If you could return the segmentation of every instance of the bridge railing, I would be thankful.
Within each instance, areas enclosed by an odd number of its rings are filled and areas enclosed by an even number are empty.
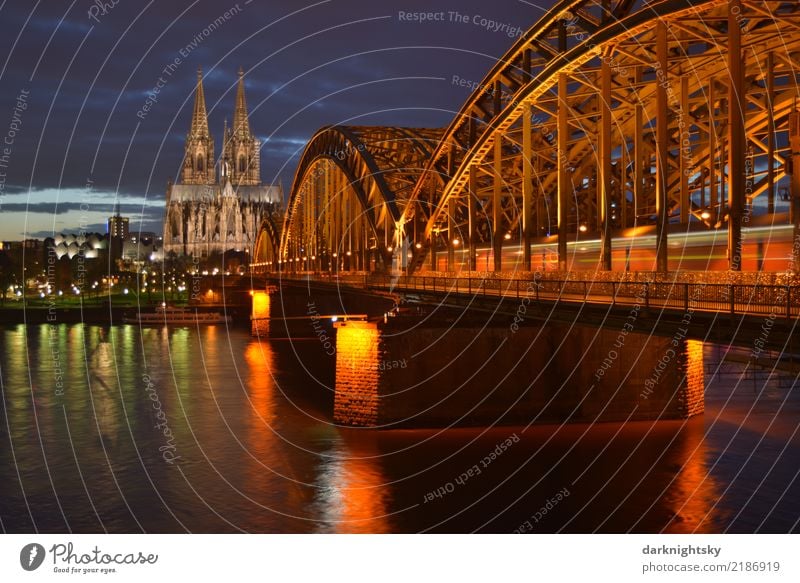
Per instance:
[[[753,285],[689,282],[627,282],[579,280],[541,280],[477,277],[359,275],[351,278],[342,278],[341,283],[349,283],[389,291],[416,291],[445,295],[489,297],[508,299],[539,301],[641,306],[650,309],[666,309],[687,312],[698,311],[736,314],[763,315],[773,319],[780,317],[790,318],[800,316],[800,286],[757,284]]]
[[[527,279],[480,277],[467,277],[374,275],[363,273],[293,273],[280,274],[279,279],[311,281],[388,291],[422,292],[428,294],[483,297],[490,298],[605,305],[638,306],[650,309],[678,310],[688,314],[694,311],[765,316],[769,319],[800,317],[800,285],[736,284],[642,281],[629,282],[578,280]]]

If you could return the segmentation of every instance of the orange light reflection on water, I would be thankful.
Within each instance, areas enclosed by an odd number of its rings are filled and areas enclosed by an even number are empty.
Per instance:
[[[388,509],[387,498],[390,488],[380,466],[379,453],[373,443],[349,443],[345,437],[345,442],[331,458],[322,474],[319,501],[323,509],[323,521],[319,530],[338,533],[389,533],[391,529],[387,515]]]
[[[676,454],[682,465],[664,497],[663,502],[673,515],[664,531],[672,533],[708,533],[719,532],[721,519],[716,508],[721,490],[715,478],[710,474],[709,465],[710,454],[705,434],[705,426],[700,416],[689,420],[681,431],[681,443]],[[702,341],[688,340],[685,347],[686,361],[686,390],[688,395],[703,396],[705,388],[704,359],[704,345]],[[690,403],[690,411],[695,410]]]
[[[248,370],[247,385],[251,407],[251,416],[253,428],[261,427],[266,429],[275,419],[274,385],[272,375],[274,356],[271,345],[267,342],[252,341],[247,345],[244,355]]]
[[[682,465],[660,503],[673,514],[663,531],[670,533],[711,533],[720,532],[720,525],[725,522],[718,507],[719,497],[722,491],[719,483],[711,474],[709,468],[709,449],[705,439],[705,428],[702,419],[698,418],[689,421],[682,431],[682,442],[677,452],[678,459],[682,461]]]

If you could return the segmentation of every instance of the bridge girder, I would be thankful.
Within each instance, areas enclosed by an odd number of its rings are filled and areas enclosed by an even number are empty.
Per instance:
[[[318,131],[306,147],[295,173],[281,241],[281,260],[293,269],[302,261],[305,269],[331,269],[344,267],[365,269],[374,261],[377,266],[390,264],[396,226],[405,204],[442,131],[421,128],[332,126]]]
[[[523,259],[515,268],[531,269],[530,242],[556,237],[560,269],[566,269],[566,239],[577,240],[579,232],[598,233],[602,242],[598,268],[611,267],[611,232],[643,226],[657,230],[656,269],[665,270],[668,223],[709,229],[731,224],[734,237],[764,193],[768,215],[783,209],[775,194],[787,182],[792,155],[800,167],[800,152],[792,151],[789,126],[797,105],[800,58],[800,4],[778,0],[563,0],[520,38],[491,71],[445,130],[342,126],[322,128],[307,145],[295,175],[280,245],[280,259],[294,265],[320,255],[356,251],[360,258],[355,267],[369,268],[368,252],[384,268],[391,260],[393,246],[405,268],[407,250],[414,255],[407,271],[416,270],[429,255],[436,270],[435,250],[448,249],[448,270],[454,266],[453,249],[459,244],[468,248],[468,269],[475,269],[475,248],[487,244],[493,249],[495,270],[500,270],[503,244],[520,245]],[[800,204],[791,204],[794,223],[800,222]],[[800,184],[791,195],[800,198]]]
[[[760,194],[767,192],[770,213],[775,211],[775,189],[787,174],[789,118],[797,95],[797,56],[800,49],[800,10],[797,3],[745,0],[733,4],[727,0],[663,0],[659,2],[562,2],[524,35],[487,76],[444,133],[404,211],[425,217],[421,251],[412,266],[417,268],[431,247],[449,249],[464,241],[469,248],[485,242],[495,247],[495,269],[505,240],[529,249],[531,239],[558,233],[560,251],[565,252],[567,236],[575,239],[579,228],[609,239],[611,229],[695,220],[709,227],[726,225],[730,208],[728,197],[730,150],[726,135],[731,126],[728,103],[742,96],[746,167],[750,169],[745,204],[749,209]],[[731,89],[730,22],[739,25],[743,87]],[[662,166],[665,170],[663,213],[657,213],[657,188]],[[659,137],[659,113],[666,121],[663,136]],[[658,139],[663,140],[665,155],[659,162]],[[531,268],[530,257],[525,257],[521,268]],[[666,107],[659,104],[659,92],[666,96]]]
[[[269,271],[272,266],[275,265],[279,257],[280,247],[280,227],[277,220],[278,215],[268,214],[262,220],[256,240],[251,267],[254,272],[264,272]]]

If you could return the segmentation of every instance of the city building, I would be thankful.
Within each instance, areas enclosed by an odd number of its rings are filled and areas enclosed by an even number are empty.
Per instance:
[[[48,253],[52,253],[59,259],[65,256],[71,259],[79,256],[85,259],[95,259],[100,257],[100,252],[108,249],[109,235],[105,236],[99,233],[81,233],[77,235],[66,233],[60,233],[51,238],[49,237],[43,241]]]
[[[115,215],[109,218],[107,224],[108,234],[110,238],[118,238],[124,241],[128,238],[129,232],[129,218],[120,216],[119,205],[117,203]]]
[[[108,236],[111,267],[112,272],[117,273],[120,267],[119,263],[123,255],[123,246],[129,235],[129,218],[120,216],[119,203],[117,203],[114,216],[108,218]]]

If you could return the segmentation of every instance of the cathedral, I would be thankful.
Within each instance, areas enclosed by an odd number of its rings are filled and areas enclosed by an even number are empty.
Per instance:
[[[261,184],[260,169],[260,142],[251,131],[245,96],[244,75],[240,68],[233,119],[230,128],[225,121],[222,155],[218,161],[215,157],[214,140],[209,130],[201,71],[198,75],[191,126],[186,139],[184,158],[178,182],[167,186],[164,231],[164,256],[171,253],[199,258],[228,251],[243,251],[252,254],[262,219],[270,213],[278,212],[282,204],[282,192],[280,186],[265,186]]]

